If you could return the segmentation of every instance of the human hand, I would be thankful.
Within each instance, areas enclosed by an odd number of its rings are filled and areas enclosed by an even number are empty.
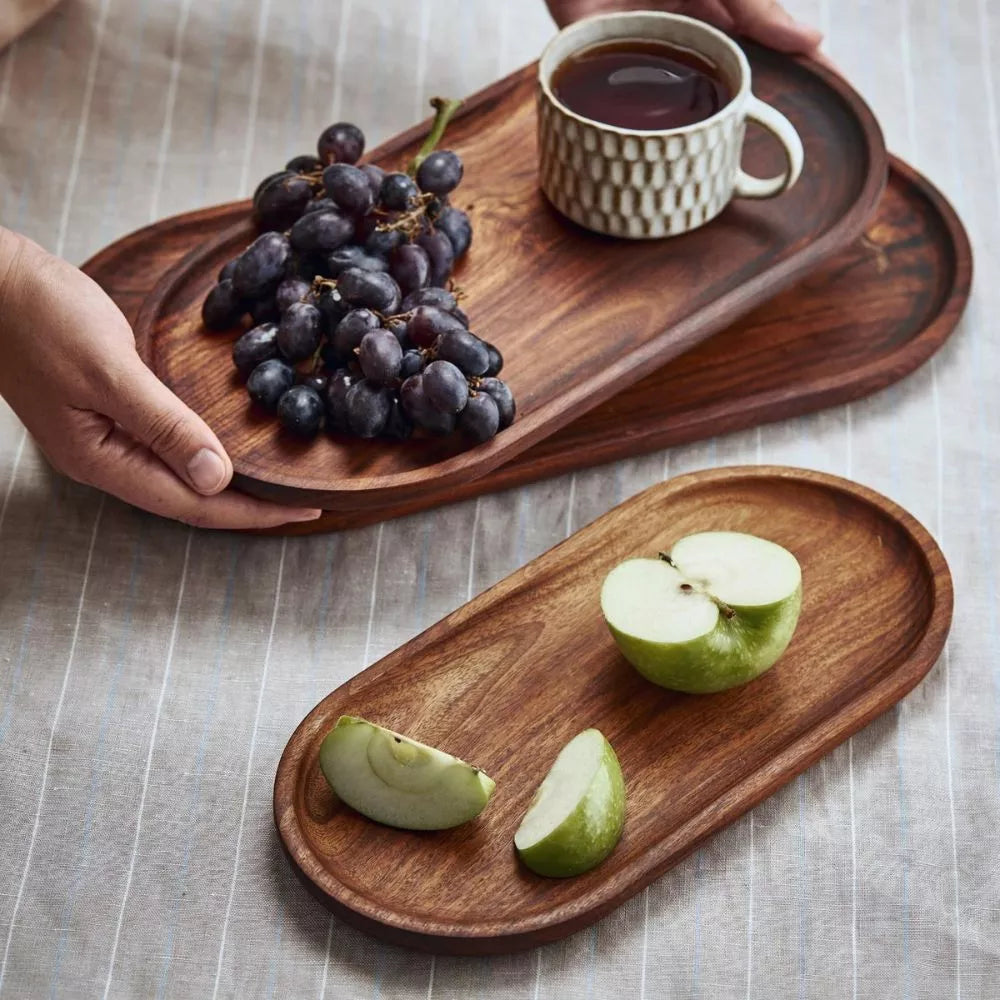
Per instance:
[[[728,32],[742,34],[772,48],[789,53],[815,54],[822,40],[821,32],[796,22],[777,0],[641,0],[635,3],[628,0],[546,0],[551,15],[560,28],[584,17],[596,14],[637,9],[653,9],[688,15],[710,23]]]
[[[317,518],[319,510],[287,508],[224,489],[233,475],[232,463],[212,430],[156,378],[137,355],[133,334],[123,314],[93,280],[66,262],[47,253],[30,241],[0,228],[0,393],[15,411],[55,468],[76,480],[99,488],[148,511],[201,527],[226,528],[261,528]]]

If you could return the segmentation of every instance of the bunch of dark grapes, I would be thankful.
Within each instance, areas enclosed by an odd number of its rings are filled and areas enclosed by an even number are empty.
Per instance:
[[[203,321],[210,330],[228,330],[250,317],[253,325],[234,343],[232,357],[253,403],[272,412],[286,429],[309,439],[322,429],[364,437],[408,438],[416,428],[438,435],[459,430],[474,442],[487,442],[514,420],[515,402],[508,386],[498,378],[504,362],[498,349],[474,335],[450,280],[453,266],[468,250],[473,234],[468,215],[448,200],[462,179],[463,164],[456,152],[432,149],[458,103],[434,100],[438,114],[431,135],[408,172],[388,173],[373,164],[358,164],[364,149],[364,134],[349,122],[332,125],[319,136],[316,155],[296,156],[282,170],[264,179],[253,196],[253,214],[261,236],[222,269],[202,308]]]

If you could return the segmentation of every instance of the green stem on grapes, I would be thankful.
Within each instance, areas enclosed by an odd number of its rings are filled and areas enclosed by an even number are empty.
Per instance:
[[[462,100],[433,97],[430,102],[435,111],[435,117],[430,131],[416,154],[407,169],[409,176],[414,177],[423,160],[434,150],[437,144],[441,139],[450,120],[463,104]]]

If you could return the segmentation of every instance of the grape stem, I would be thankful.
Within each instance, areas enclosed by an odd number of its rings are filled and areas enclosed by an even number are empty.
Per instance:
[[[379,222],[376,226],[377,231],[402,231],[411,241],[419,235],[424,218],[428,216],[428,208],[434,199],[434,195],[424,193],[411,199],[411,207],[391,222]],[[376,215],[386,214],[376,210]]]
[[[430,102],[435,111],[435,116],[429,133],[407,169],[409,176],[414,177],[423,160],[433,151],[441,139],[450,120],[462,105],[462,100],[433,97]]]

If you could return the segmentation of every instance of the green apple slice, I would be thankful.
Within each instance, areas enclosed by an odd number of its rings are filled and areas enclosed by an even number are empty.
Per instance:
[[[669,555],[661,554],[659,559],[630,559],[616,566],[605,579],[601,595],[602,610],[611,633],[625,658],[648,679],[667,688],[693,693],[707,693],[728,689],[753,679],[772,666],[788,646],[798,621],[802,594],[801,568],[792,553],[774,542],[744,533],[716,531],[692,534],[677,542]]]
[[[344,715],[321,743],[320,766],[329,784],[340,799],[370,819],[390,826],[415,830],[433,830],[454,827],[474,818],[484,809],[495,789],[495,783],[482,771],[449,754],[357,717]]]
[[[577,875],[594,867],[609,855],[620,839],[625,819],[625,786],[619,762],[610,744],[597,729],[587,729],[572,739],[559,753],[552,767],[542,782],[514,837],[515,846],[522,861],[537,874],[558,877]]]

